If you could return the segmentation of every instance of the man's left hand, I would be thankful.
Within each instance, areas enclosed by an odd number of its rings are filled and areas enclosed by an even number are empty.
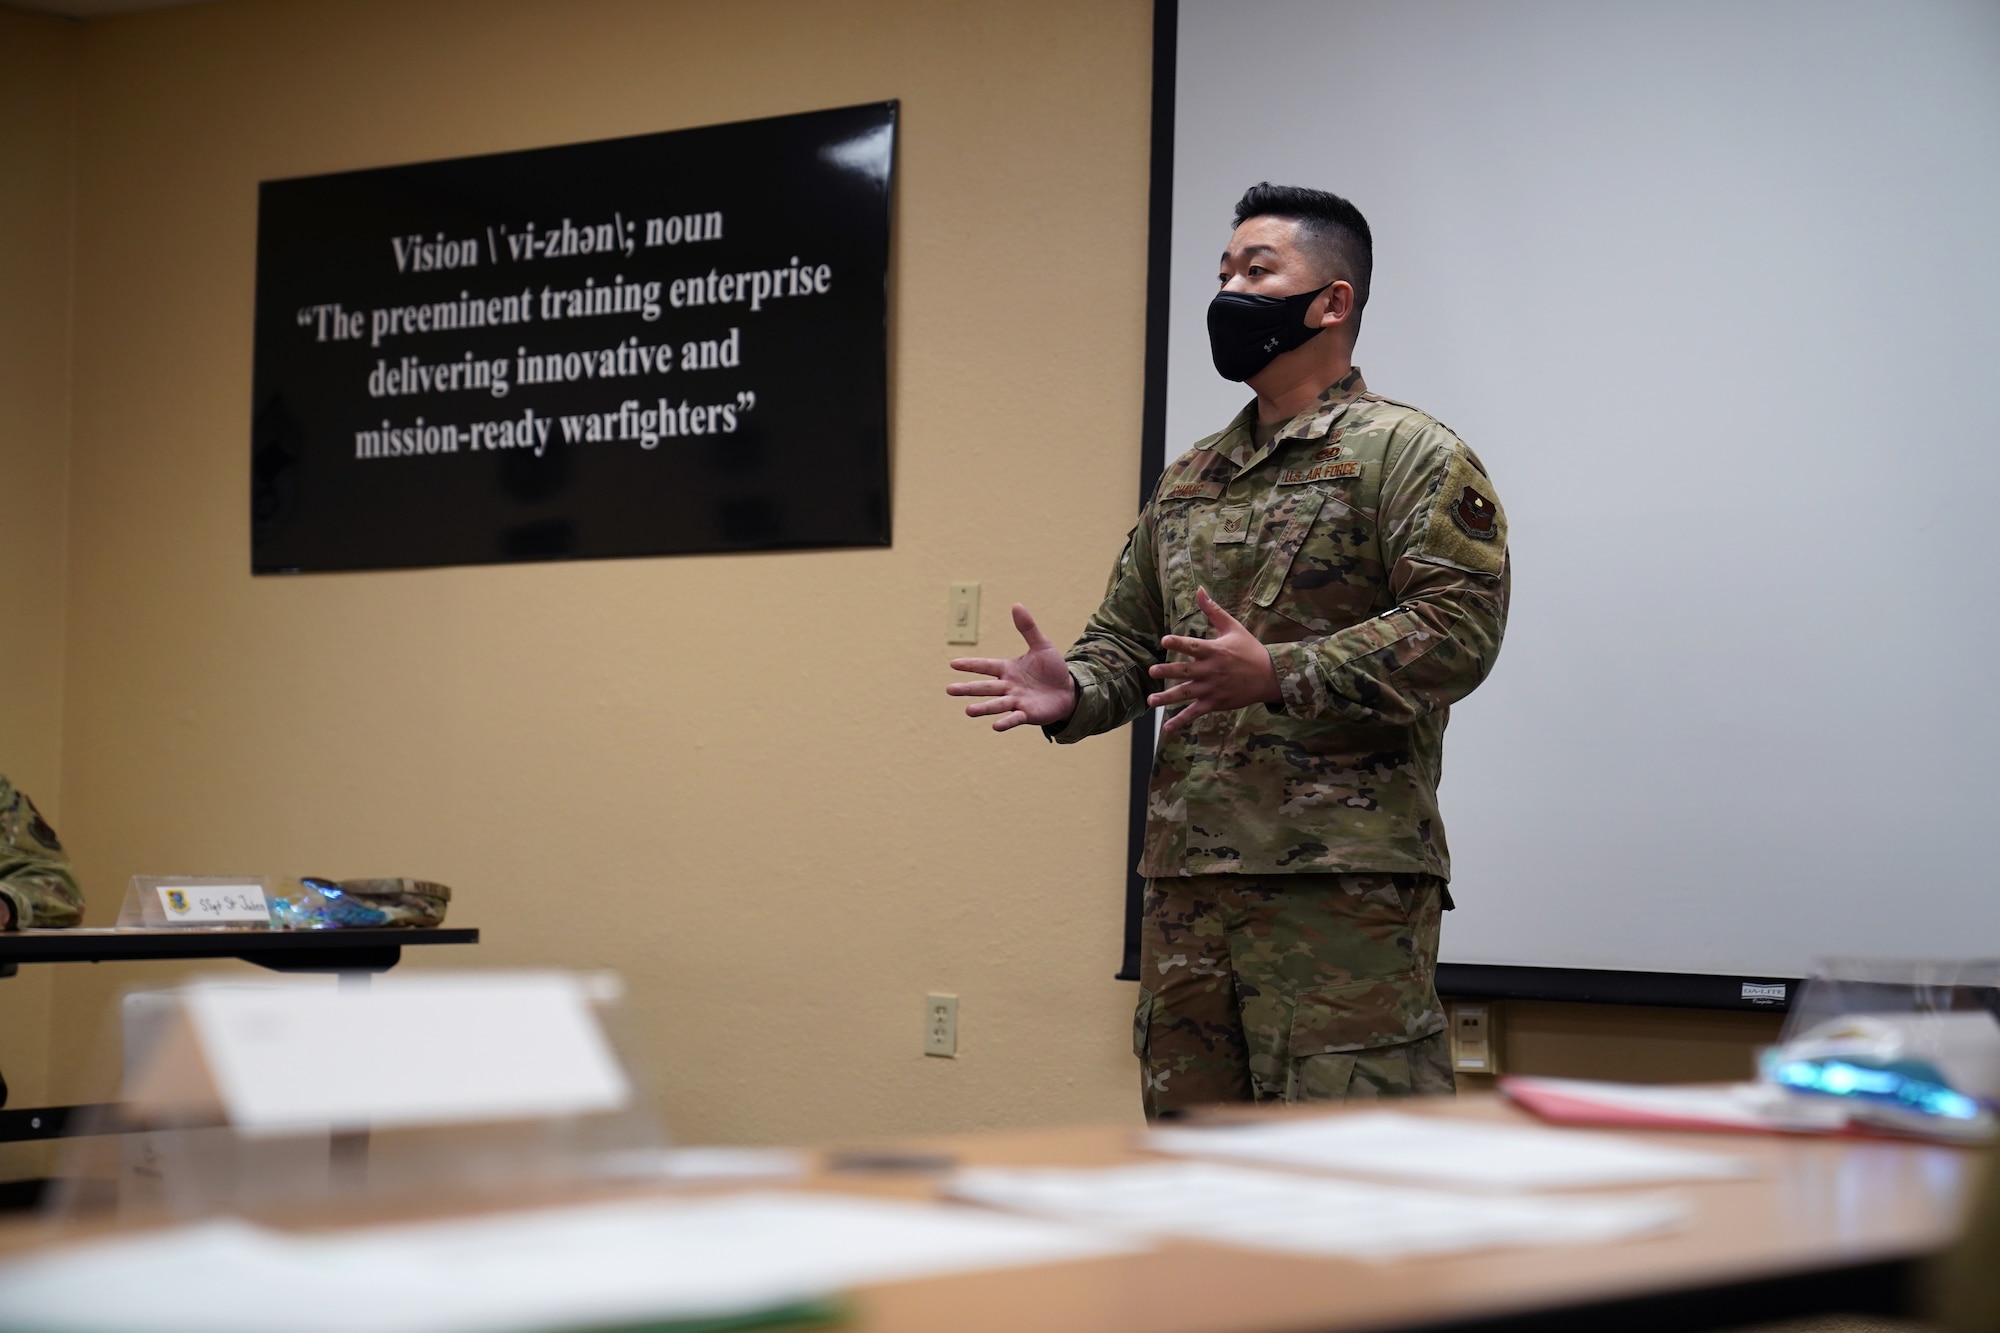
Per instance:
[[[1202,588],[1197,590],[1197,603],[1215,630],[1215,637],[1206,639],[1172,635],[1161,638],[1162,649],[1185,658],[1150,667],[1152,678],[1183,682],[1148,697],[1149,707],[1187,705],[1163,723],[1163,733],[1172,734],[1211,712],[1236,710],[1254,703],[1275,703],[1283,699],[1273,664],[1266,647]]]

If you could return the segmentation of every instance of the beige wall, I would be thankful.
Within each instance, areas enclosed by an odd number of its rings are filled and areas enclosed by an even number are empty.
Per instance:
[[[946,581],[983,580],[987,642],[1005,648],[1005,605],[1025,597],[1060,631],[1080,625],[1130,522],[1139,430],[1150,13],[1147,0],[596,2],[228,0],[89,25],[82,45],[66,832],[102,922],[133,872],[409,873],[454,885],[454,920],[483,930],[482,946],[418,965],[554,964],[621,971],[675,1130],[694,1138],[757,1140],[1136,1114],[1127,1056],[1130,990],[1114,982],[1123,863],[1125,745],[1116,737],[1072,751],[980,730],[944,698]],[[893,340],[894,548],[257,579],[248,574],[247,469],[256,183],[264,179],[698,125],[890,98],[902,99]],[[64,972],[65,1049],[87,1043],[120,971]],[[960,993],[963,1059],[920,1055],[925,991]]]
[[[1025,598],[1060,637],[1088,613],[1130,517],[1139,424],[1150,1],[707,0],[225,0],[75,27],[0,13],[0,94],[35,111],[4,128],[5,184],[31,206],[0,212],[0,283],[31,294],[0,312],[0,478],[33,498],[34,527],[0,531],[0,595],[37,630],[34,650],[8,643],[0,755],[50,794],[103,924],[133,872],[409,873],[456,885],[455,923],[482,927],[484,945],[410,960],[413,966],[547,964],[620,970],[673,1130],[689,1139],[760,1141],[1135,1116],[1127,987],[1113,982],[1124,859],[1124,739],[1058,751],[1031,735],[991,736],[942,697],[946,581],[983,580],[985,647],[1008,650],[1007,604]],[[256,579],[248,576],[247,461],[255,186],[271,178],[720,122],[893,97],[903,100],[892,335],[893,549]],[[1512,1005],[1502,1034],[1511,1068],[1668,1078],[1737,1068],[1751,1039],[1732,1017]],[[96,1096],[84,1072],[116,989],[173,968],[55,968],[0,985],[2,1043],[38,1031],[56,971],[52,1096]],[[932,989],[961,994],[962,1058],[919,1055],[921,1000]],[[66,329],[71,163],[76,183],[74,359],[49,331]],[[64,415],[70,403],[67,597],[64,589]],[[33,1041],[0,1057],[40,1071]],[[18,236],[47,258],[16,265]]]
[[[59,828],[66,570],[66,446],[68,433],[71,246],[73,233],[75,54],[78,26],[0,9],[0,770],[27,791]],[[35,1105],[46,1097],[52,977],[47,969],[33,969],[0,982],[0,1063],[16,1104]],[[0,1178],[19,1173],[33,1152],[0,1146]]]

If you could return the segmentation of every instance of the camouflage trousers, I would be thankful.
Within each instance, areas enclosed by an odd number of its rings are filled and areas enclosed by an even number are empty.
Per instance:
[[[1348,873],[1257,876],[1224,874],[1149,880],[1146,894],[1133,1048],[1141,1063],[1143,1104],[1148,1119],[1203,1103],[1324,1100],[1454,1092],[1446,1020],[1434,984],[1443,896],[1442,880],[1423,874]]]

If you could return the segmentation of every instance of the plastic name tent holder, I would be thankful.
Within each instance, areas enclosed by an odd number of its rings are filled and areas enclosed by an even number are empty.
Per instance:
[[[336,1200],[449,1206],[454,1200],[531,1199],[602,1183],[625,1163],[659,1156],[666,1144],[653,1105],[612,1037],[623,986],[609,974],[439,971],[373,979],[207,980],[124,996],[105,1069],[106,1106],[70,1145],[50,1207],[64,1215],[113,1213],[134,1221],[232,1214],[276,1217]]]
[[[1995,1136],[1995,1106],[2000,1103],[2000,960],[1937,961],[1839,958],[1823,960],[1796,999],[1780,1042],[1760,1057],[1761,1079],[1797,1098],[1843,1106],[1858,1125],[1976,1143]]]
[[[116,923],[120,929],[178,930],[268,930],[273,928],[270,906],[272,884],[268,878],[256,876],[166,876],[136,875],[131,878]]]

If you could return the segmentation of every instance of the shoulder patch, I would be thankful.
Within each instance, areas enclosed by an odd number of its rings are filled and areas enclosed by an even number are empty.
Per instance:
[[[49,851],[60,853],[64,850],[56,833],[43,817],[30,799],[23,796],[29,816],[28,830],[32,837]]]
[[[1461,447],[1455,450],[1433,499],[1425,534],[1417,554],[1477,572],[1498,574],[1504,566],[1508,522],[1487,478],[1472,460],[1469,452]]]

